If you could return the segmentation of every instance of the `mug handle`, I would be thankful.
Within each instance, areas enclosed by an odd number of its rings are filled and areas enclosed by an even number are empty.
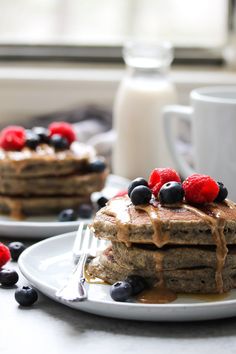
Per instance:
[[[182,155],[178,152],[176,147],[175,140],[174,132],[172,128],[173,118],[178,117],[176,118],[181,119],[192,124],[192,118],[193,108],[188,106],[174,105],[170,106],[166,106],[163,111],[164,130],[168,146],[175,164],[176,164],[177,168],[184,179],[185,178],[194,173],[195,173],[194,169],[186,162]]]

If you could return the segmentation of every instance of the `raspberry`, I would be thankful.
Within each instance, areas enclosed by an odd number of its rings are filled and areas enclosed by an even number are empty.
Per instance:
[[[1,131],[0,136],[0,147],[7,151],[12,150],[20,150],[25,146],[26,138],[26,133],[24,128],[19,126],[8,126]]]
[[[6,246],[2,243],[0,241],[0,268],[4,265],[9,261],[11,257],[10,252],[7,246]]]
[[[57,134],[67,139],[70,145],[73,141],[77,140],[76,139],[76,135],[72,127],[72,125],[66,122],[54,122],[50,124],[48,128],[50,137]]]
[[[206,175],[196,174],[194,174],[190,176],[183,182],[183,187],[185,194],[185,199],[187,202],[199,204],[209,203],[214,201],[217,196],[219,192],[219,187],[217,183],[210,176]]]
[[[150,175],[148,184],[154,195],[157,196],[161,188],[165,183],[174,181],[177,182],[181,182],[180,176],[179,175],[174,169],[168,168],[157,168],[153,170]]]

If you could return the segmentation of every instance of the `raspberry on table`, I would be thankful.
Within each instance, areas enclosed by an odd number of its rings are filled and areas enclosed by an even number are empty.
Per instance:
[[[9,248],[2,243],[0,241],[0,269],[3,266],[10,260],[11,256]]]
[[[208,175],[194,174],[190,176],[183,182],[183,187],[185,194],[185,200],[190,203],[202,204],[207,203],[213,202],[216,198],[219,192],[219,187],[216,181],[209,176]]]
[[[151,173],[149,179],[148,185],[154,195],[157,196],[161,188],[165,183],[169,182],[173,182],[173,181],[177,182],[181,182],[180,176],[179,175],[174,169],[170,168],[155,168]]]
[[[1,131],[0,136],[0,147],[7,151],[14,150],[20,150],[25,146],[26,140],[26,132],[24,128],[19,126],[8,126]]]
[[[50,124],[48,128],[50,137],[51,137],[54,135],[59,135],[63,137],[64,138],[66,138],[70,145],[73,141],[77,140],[76,139],[76,135],[72,125],[66,122],[54,122]]]

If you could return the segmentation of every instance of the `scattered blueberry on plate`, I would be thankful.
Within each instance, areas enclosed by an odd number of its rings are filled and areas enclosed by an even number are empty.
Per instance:
[[[18,288],[15,292],[15,299],[19,304],[20,305],[25,307],[33,305],[38,299],[38,295],[37,291],[29,286],[23,286],[22,288]]]
[[[132,289],[132,295],[136,295],[140,293],[142,291],[147,287],[147,284],[143,277],[136,275],[130,275],[124,280],[127,282],[131,285]]]
[[[65,209],[61,211],[58,216],[58,220],[61,222],[66,222],[73,221],[77,220],[77,215],[75,211],[76,210],[70,209]]]
[[[113,300],[122,302],[128,300],[128,299],[132,294],[132,287],[129,282],[125,281],[118,281],[111,286],[110,291],[110,295]]]

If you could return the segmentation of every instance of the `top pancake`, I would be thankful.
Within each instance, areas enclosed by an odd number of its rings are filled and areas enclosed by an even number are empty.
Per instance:
[[[6,151],[0,148],[0,174],[2,178],[7,177],[17,177],[21,178],[57,175],[66,175],[75,173],[86,169],[86,165],[95,157],[95,152],[93,148],[84,144],[76,142],[73,142],[68,150],[58,151],[53,148],[53,147],[46,144],[41,144],[34,150],[25,147],[20,151]]]
[[[220,222],[225,238],[226,244],[236,244],[236,207],[234,203],[227,200],[221,203],[212,203],[199,207],[182,204],[171,206],[163,206],[159,203],[155,201],[155,205],[135,206],[132,204],[128,196],[111,199],[108,204],[97,213],[92,225],[92,229],[97,237],[119,242],[130,243],[154,243],[161,247],[167,244],[194,245],[215,245],[215,240],[213,236],[214,230],[218,229]]]

